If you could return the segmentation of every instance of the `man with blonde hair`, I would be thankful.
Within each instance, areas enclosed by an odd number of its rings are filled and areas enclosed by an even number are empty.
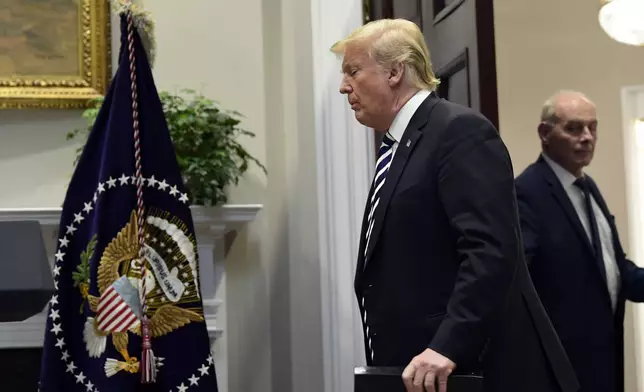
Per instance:
[[[385,134],[378,156],[376,172],[365,209],[355,281],[355,288],[362,317],[368,365],[404,367],[403,380],[409,392],[433,391],[446,392],[448,376],[454,372],[483,374],[485,392],[572,392],[577,390],[577,381],[557,336],[531,283],[523,255],[510,157],[494,126],[477,111],[438,98],[434,91],[439,82],[432,71],[429,52],[420,29],[407,20],[377,20],[358,29],[331,47],[334,53],[343,56],[341,92],[346,95],[357,121]]]

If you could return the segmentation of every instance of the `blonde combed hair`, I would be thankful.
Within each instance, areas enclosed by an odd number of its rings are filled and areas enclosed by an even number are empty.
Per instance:
[[[331,48],[332,52],[339,55],[344,54],[347,45],[356,42],[371,42],[369,53],[381,66],[390,67],[398,63],[404,65],[406,80],[416,88],[434,91],[440,82],[435,76],[431,63],[429,50],[425,42],[423,34],[419,27],[413,22],[403,19],[383,19],[370,22],[358,28],[345,38],[335,43]]]

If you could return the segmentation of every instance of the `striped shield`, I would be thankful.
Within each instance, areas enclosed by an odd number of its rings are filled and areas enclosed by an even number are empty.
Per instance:
[[[138,291],[130,282],[126,276],[122,276],[112,284],[100,297],[97,312],[97,324],[99,330],[110,333],[127,331],[139,321],[141,316],[139,295]]]

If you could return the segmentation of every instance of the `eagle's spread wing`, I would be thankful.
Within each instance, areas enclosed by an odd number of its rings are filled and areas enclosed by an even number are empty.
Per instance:
[[[193,321],[203,321],[203,317],[194,311],[178,307],[174,305],[164,305],[159,308],[152,317],[149,324],[151,336],[154,337],[159,337],[167,334],[179,328],[188,324]]]
[[[104,251],[99,264],[97,281],[99,290],[101,294],[115,281],[119,278],[119,266],[121,262],[130,260],[137,257],[138,251],[137,231],[138,229],[135,212],[133,211],[130,217],[130,221],[107,246]]]

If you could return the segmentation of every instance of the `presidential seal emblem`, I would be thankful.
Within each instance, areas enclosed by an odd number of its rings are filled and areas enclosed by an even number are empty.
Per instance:
[[[106,376],[111,377],[122,371],[134,374],[139,372],[139,359],[128,352],[129,333],[141,336],[142,303],[146,303],[145,312],[149,321],[148,327],[152,338],[164,336],[190,323],[204,321],[203,311],[200,306],[196,244],[184,223],[163,211],[151,210],[146,215],[145,228],[144,260],[140,260],[136,212],[132,211],[129,221],[107,245],[101,255],[97,270],[96,283],[98,295],[90,294],[89,262],[95,252],[96,236],[90,240],[85,251],[81,255],[81,262],[73,276],[75,283],[90,311],[84,326],[83,337],[89,357],[101,358],[105,352],[109,340],[122,358],[106,358],[104,366]],[[163,365],[163,358],[155,358],[157,370]]]

